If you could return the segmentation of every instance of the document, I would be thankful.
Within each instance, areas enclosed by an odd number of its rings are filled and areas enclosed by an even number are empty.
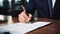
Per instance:
[[[12,34],[24,34],[31,31],[44,26],[50,24],[52,22],[36,22],[32,23],[19,23],[11,24],[3,26],[0,26],[0,31],[4,30],[2,31],[8,31]]]

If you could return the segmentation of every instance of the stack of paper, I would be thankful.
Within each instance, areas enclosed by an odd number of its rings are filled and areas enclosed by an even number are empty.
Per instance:
[[[36,22],[31,24],[21,23],[11,24],[4,26],[0,26],[0,30],[4,30],[8,31],[12,34],[24,34],[31,31],[43,26],[44,26],[51,23],[52,22]]]

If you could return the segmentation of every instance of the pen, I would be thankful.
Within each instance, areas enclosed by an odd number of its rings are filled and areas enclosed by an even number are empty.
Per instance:
[[[23,12],[24,10],[27,15],[29,18],[29,14],[32,14],[32,12],[25,9],[27,8],[24,6],[22,6],[23,10]],[[28,22],[34,23],[32,22],[36,22],[34,20],[34,16],[32,16],[31,20]],[[28,18],[28,20],[29,20],[29,19]]]

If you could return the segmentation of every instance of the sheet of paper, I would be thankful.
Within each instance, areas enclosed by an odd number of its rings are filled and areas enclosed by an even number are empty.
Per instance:
[[[32,24],[21,23],[11,24],[4,26],[0,26],[0,30],[4,30],[8,31],[12,34],[24,34],[31,31],[43,26],[44,26],[51,23],[52,22],[36,22]]]

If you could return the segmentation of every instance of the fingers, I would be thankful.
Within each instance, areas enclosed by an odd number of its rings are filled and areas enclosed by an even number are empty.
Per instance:
[[[19,13],[19,17],[18,18],[20,22],[26,22],[28,19],[28,17],[24,11],[20,14]]]
[[[30,18],[28,20],[30,21],[32,17],[32,15],[30,13],[28,18]]]
[[[19,19],[19,22],[25,22],[25,18],[22,16],[21,16],[17,19]]]
[[[30,21],[32,17],[32,16],[33,15],[29,14],[28,18],[24,21],[28,23],[29,21],[30,23]]]
[[[26,13],[24,11],[23,14],[22,14],[25,19],[28,19],[28,17]]]
[[[24,10],[21,14],[20,13],[18,18],[20,22],[25,22],[25,19],[24,14],[26,16]],[[26,17],[26,18],[27,18],[28,17]]]
[[[27,16],[26,11],[23,5],[22,7],[24,11],[21,12],[23,13],[20,13],[18,18],[20,22],[29,22],[29,20],[31,20],[32,15],[30,13],[29,16]]]
[[[28,17],[27,14],[24,12],[21,13],[21,15],[20,13],[18,18],[20,22],[29,22],[29,20],[31,20],[32,15],[30,13]]]

